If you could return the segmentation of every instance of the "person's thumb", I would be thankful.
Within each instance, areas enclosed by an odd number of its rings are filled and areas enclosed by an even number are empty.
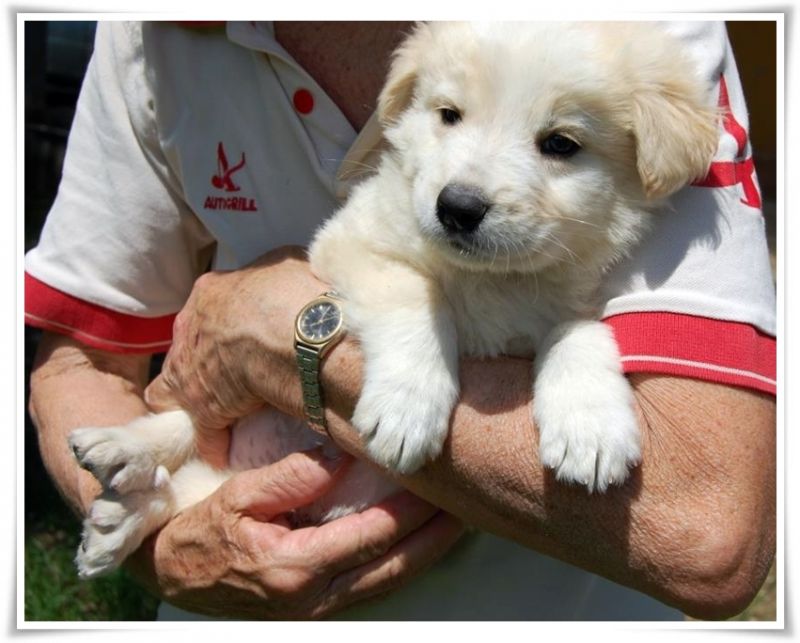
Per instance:
[[[149,408],[154,412],[162,412],[181,408],[181,406],[169,385],[163,375],[159,374],[147,387],[144,392],[144,399]]]
[[[230,442],[230,428],[205,428],[193,415],[193,423],[195,427],[195,436],[197,452],[201,459],[218,468],[224,468],[228,466],[228,462]],[[155,413],[159,413],[182,408],[165,378],[160,373],[147,387],[144,392],[144,399],[150,410]]]
[[[273,464],[257,469],[246,471],[236,475],[229,489],[231,502],[235,510],[244,513],[255,514],[266,520],[278,515],[306,505],[321,497],[329,490],[341,472],[353,459],[342,451],[332,455],[319,448],[310,451],[294,453]]]

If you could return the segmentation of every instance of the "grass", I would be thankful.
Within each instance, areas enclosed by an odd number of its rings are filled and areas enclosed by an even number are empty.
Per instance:
[[[122,570],[107,577],[89,581],[79,580],[73,561],[80,539],[81,523],[67,506],[50,480],[39,455],[38,444],[32,423],[26,414],[25,437],[24,613],[26,621],[127,621],[154,620],[158,600],[143,590]],[[39,331],[26,328],[26,389],[34,350],[39,336]]]
[[[80,529],[78,522],[73,517],[49,516],[47,521],[30,526],[26,524],[25,549],[25,620],[30,621],[125,621],[154,620],[158,601],[143,591],[123,572],[117,572],[108,577],[89,581],[82,581],[78,579],[73,562],[74,553],[78,545]]]

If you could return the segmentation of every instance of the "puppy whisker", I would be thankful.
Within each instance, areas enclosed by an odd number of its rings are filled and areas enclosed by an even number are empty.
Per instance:
[[[563,221],[568,221],[580,224],[586,226],[591,227],[598,230],[603,229],[602,226],[600,226],[591,222],[576,218],[562,215],[551,215],[550,218]]]

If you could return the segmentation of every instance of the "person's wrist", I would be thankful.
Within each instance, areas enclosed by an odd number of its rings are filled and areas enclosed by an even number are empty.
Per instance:
[[[325,395],[327,409],[335,412],[337,416],[348,418],[352,415],[360,392],[362,377],[362,356],[358,341],[352,335],[348,334],[329,351],[322,363],[320,369],[320,382]]]
[[[288,364],[295,365],[294,331],[296,318],[301,309],[310,301],[330,290],[330,286],[316,278],[310,271],[304,250],[292,247],[286,247],[267,255],[270,263],[280,261],[283,272],[276,278],[279,283],[270,289],[268,297],[264,301],[261,331],[265,328],[270,329],[264,336],[267,351]]]
[[[310,301],[330,290],[330,286],[316,278],[310,270],[304,249],[295,247],[282,247],[268,253],[255,262],[235,273],[237,281],[225,284],[228,290],[237,290],[237,298],[243,297],[251,303],[235,322],[238,329],[236,340],[230,343],[236,354],[225,358],[243,379],[243,383],[256,400],[267,401],[283,412],[299,417],[303,416],[303,404],[294,343],[294,331],[297,314]],[[219,350],[224,353],[225,346]]]

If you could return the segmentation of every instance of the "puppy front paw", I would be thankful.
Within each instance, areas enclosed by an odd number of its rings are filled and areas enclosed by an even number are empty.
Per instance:
[[[639,427],[631,405],[632,395],[618,395],[619,387],[612,387],[608,392],[583,390],[567,401],[563,393],[553,394],[545,390],[537,390],[534,402],[534,416],[539,429],[539,445],[540,459],[543,465],[554,470],[558,480],[584,485],[590,491],[604,492],[611,485],[620,485],[626,480],[630,469],[639,463],[641,454]],[[626,387],[628,383],[619,375]]]
[[[158,487],[163,481],[163,476],[158,476],[159,464],[148,444],[144,442],[128,427],[110,427],[106,428],[85,428],[72,431],[68,438],[68,443],[80,466],[94,475],[104,488],[113,490],[121,494]]]
[[[173,512],[173,496],[167,485],[159,489],[122,495],[111,492],[105,493],[94,501],[87,516],[84,521],[82,538],[75,560],[79,576],[84,579],[93,578],[109,573],[118,568],[125,559],[138,548],[146,537],[168,521]],[[163,474],[169,478],[169,474],[164,469]]]
[[[458,395],[458,384],[446,372],[437,377],[424,377],[416,381],[400,381],[387,378],[367,378],[353,417],[352,422],[364,439],[371,458],[381,465],[403,474],[411,474],[439,455],[447,436],[450,416]]]

